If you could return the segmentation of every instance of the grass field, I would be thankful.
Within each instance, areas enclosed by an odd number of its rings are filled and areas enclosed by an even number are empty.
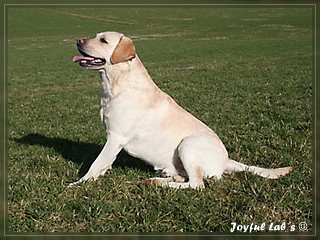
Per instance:
[[[301,221],[306,223],[308,232],[313,232],[312,128],[312,8],[302,8],[114,8],[25,8],[11,7],[7,9],[8,48],[7,70],[8,110],[8,208],[7,233],[48,232],[180,232],[199,232],[203,234],[230,233],[231,223],[246,224],[286,224],[285,235],[293,224],[297,234],[303,231],[297,226]],[[278,180],[269,180],[247,173],[227,174],[222,180],[206,179],[204,190],[176,190],[145,186],[144,180],[157,174],[150,167],[122,152],[116,161],[112,170],[96,181],[72,188],[65,187],[84,174],[101,149],[106,139],[99,115],[101,90],[97,72],[84,70],[71,62],[72,55],[78,54],[75,45],[76,37],[92,37],[98,32],[107,30],[123,32],[134,40],[138,54],[156,83],[186,109],[216,131],[225,144],[231,158],[247,164],[265,167],[283,167],[291,165],[295,169],[292,173]]]

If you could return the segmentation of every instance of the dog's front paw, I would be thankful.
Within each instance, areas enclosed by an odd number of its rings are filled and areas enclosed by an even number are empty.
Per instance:
[[[84,177],[75,182],[70,183],[68,186],[69,187],[73,187],[78,185],[88,180],[89,179],[85,179]]]
[[[69,185],[68,183],[68,188],[76,186],[80,184],[81,183],[79,179],[78,181],[70,183]]]

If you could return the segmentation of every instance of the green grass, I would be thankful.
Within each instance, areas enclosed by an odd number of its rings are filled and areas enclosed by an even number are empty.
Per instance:
[[[96,8],[92,9],[68,8],[19,8],[9,7],[8,12],[8,82],[8,181],[8,232],[203,232],[220,232],[228,234],[232,222],[243,224],[257,223],[278,224],[285,222],[298,225],[301,221],[307,223],[309,232],[313,231],[312,178],[312,10],[308,8],[138,8]],[[293,166],[294,172],[278,180],[269,180],[247,173],[239,173],[225,176],[222,180],[206,179],[204,190],[178,190],[144,186],[144,180],[157,174],[150,167],[124,153],[120,154],[112,170],[95,182],[86,183],[78,187],[66,188],[68,184],[83,175],[102,148],[106,138],[99,116],[100,86],[97,72],[83,70],[71,62],[72,55],[78,54],[75,45],[76,37],[91,36],[106,29],[123,32],[134,40],[139,55],[155,82],[181,105],[216,131],[228,150],[230,157],[247,164],[269,167]]]

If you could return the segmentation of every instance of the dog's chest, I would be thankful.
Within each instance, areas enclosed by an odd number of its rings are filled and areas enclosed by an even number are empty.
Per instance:
[[[101,120],[104,125],[105,129],[107,130],[109,129],[108,118],[108,111],[107,107],[108,103],[108,99],[102,97],[101,100],[101,107],[100,114]]]
[[[110,103],[111,97],[111,85],[108,80],[103,73],[102,75],[101,73],[101,84],[102,90],[101,103],[101,107],[100,114],[101,120],[104,125],[105,129],[107,130],[109,129],[108,108],[108,104]]]

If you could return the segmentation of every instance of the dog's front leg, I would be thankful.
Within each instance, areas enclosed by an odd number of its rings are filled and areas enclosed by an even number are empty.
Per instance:
[[[96,180],[99,176],[104,175],[107,170],[111,169],[111,167],[116,158],[117,154],[121,151],[123,145],[121,143],[120,139],[115,137],[109,136],[107,141],[102,150],[91,166],[87,173],[80,179],[77,181],[70,184],[69,183],[69,187],[72,186],[76,185],[88,180]]]

